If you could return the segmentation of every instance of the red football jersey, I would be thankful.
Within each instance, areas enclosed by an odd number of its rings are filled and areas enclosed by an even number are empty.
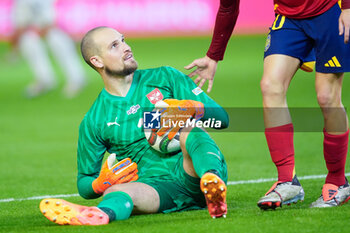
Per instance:
[[[237,19],[239,11],[239,4],[240,0],[220,0],[220,6],[218,11],[214,29],[214,33],[210,47],[207,53],[207,56],[217,61],[223,59],[224,53],[229,39],[231,35]],[[315,16],[323,13],[329,9],[339,1],[337,0],[274,0],[275,6],[275,12],[282,15],[292,18],[300,19]],[[350,9],[350,0],[342,0],[342,9]]]
[[[307,18],[322,14],[323,13],[329,9],[335,4],[339,1],[337,0],[274,0],[275,8],[275,12],[278,14],[286,16],[290,18],[300,19]],[[345,0],[345,2],[349,1],[350,0]]]

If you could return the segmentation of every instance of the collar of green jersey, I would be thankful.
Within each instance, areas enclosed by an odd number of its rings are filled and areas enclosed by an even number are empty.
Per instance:
[[[128,101],[132,97],[134,93],[139,79],[140,73],[138,70],[134,72],[134,74],[133,78],[132,83],[128,92],[126,96],[124,97],[113,95],[106,91],[104,87],[101,93],[104,97],[105,95],[105,97],[117,100]]]

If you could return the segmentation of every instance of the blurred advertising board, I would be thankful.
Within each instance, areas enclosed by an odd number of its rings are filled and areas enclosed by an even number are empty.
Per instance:
[[[58,26],[74,36],[80,36],[90,29],[97,26],[109,26],[114,27],[128,36],[144,36],[148,37],[157,36],[184,36],[207,35],[211,34],[220,0],[110,0],[56,0],[56,19]],[[266,33],[268,27],[272,22],[274,16],[272,0],[241,0],[240,14],[236,29],[236,33]],[[11,11],[14,0],[0,0],[0,37],[5,38],[9,36],[13,30],[11,22]]]

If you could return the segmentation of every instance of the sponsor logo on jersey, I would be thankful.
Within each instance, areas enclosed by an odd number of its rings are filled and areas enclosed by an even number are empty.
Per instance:
[[[331,60],[330,60],[326,63],[323,65],[326,67],[339,67],[337,68],[341,67],[341,65],[336,57],[337,56],[333,56]]]
[[[113,125],[121,126],[117,123],[117,117],[116,117],[114,122],[108,122],[107,125],[109,127]]]
[[[271,35],[269,34],[266,40],[265,47],[264,51],[266,52],[270,47],[271,41]]]
[[[134,105],[130,107],[130,108],[127,112],[128,115],[135,114],[138,110],[139,108],[140,110],[140,105],[138,104],[136,105]]]
[[[196,88],[191,91],[196,95],[196,96],[203,92],[203,91],[200,87],[196,87]]]
[[[163,99],[163,95],[158,88],[155,88],[155,89],[146,95],[146,96],[152,104],[154,104]]]

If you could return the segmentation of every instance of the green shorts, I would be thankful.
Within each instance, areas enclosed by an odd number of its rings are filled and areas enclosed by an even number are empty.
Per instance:
[[[200,189],[200,178],[192,177],[185,172],[183,166],[183,157],[179,156],[174,169],[174,175],[172,179],[168,180],[163,180],[159,178],[145,179],[141,179],[137,181],[150,185],[158,192],[160,199],[160,206],[158,212],[167,213],[178,211],[202,209],[206,207],[206,203],[205,198],[203,194]],[[227,174],[226,164],[225,163],[224,168]]]

